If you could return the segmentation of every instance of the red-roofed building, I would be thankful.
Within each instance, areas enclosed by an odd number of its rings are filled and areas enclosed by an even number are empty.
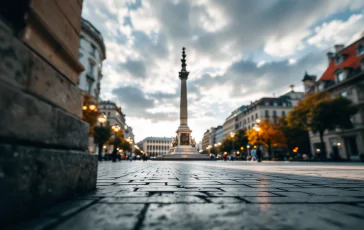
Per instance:
[[[329,159],[331,153],[338,153],[343,158],[349,158],[352,160],[358,160],[360,154],[364,154],[364,36],[346,47],[343,45],[335,45],[335,53],[331,52],[327,53],[328,61],[328,67],[317,81],[316,76],[305,74],[303,80],[306,95],[314,92],[327,91],[332,97],[340,95],[349,99],[359,107],[359,112],[351,118],[354,125],[353,129],[328,132],[325,133],[324,138],[325,145]],[[320,142],[319,135],[315,135],[310,131],[310,137],[312,152],[316,153],[320,152]]]

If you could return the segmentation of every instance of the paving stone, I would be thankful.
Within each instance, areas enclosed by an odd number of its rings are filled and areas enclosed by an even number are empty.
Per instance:
[[[353,171],[350,164],[341,164],[340,175],[332,168],[326,169],[324,164],[311,164],[305,163],[305,171],[286,170],[282,173],[270,173],[271,167],[279,167],[280,163],[256,165],[263,168],[267,171],[254,171],[253,167],[246,168],[231,161],[225,164],[211,163],[207,166],[196,162],[148,162],[119,163],[104,162],[100,163],[98,169],[98,189],[84,196],[75,198],[76,203],[65,208],[60,207],[51,215],[44,217],[45,219],[52,217],[56,218],[56,229],[202,229],[321,229],[361,229],[364,223],[364,189],[360,187],[364,180],[364,165],[357,171]],[[341,171],[343,166],[347,167],[346,174]],[[224,169],[213,165],[224,166]],[[243,167],[237,170],[236,166]],[[300,164],[294,164],[299,168]],[[284,163],[283,168],[288,166]]]
[[[217,229],[298,229],[360,229],[364,223],[363,219],[348,215],[344,212],[337,211],[330,208],[326,205],[312,205],[308,206],[296,205],[278,205],[274,206],[268,205],[232,204],[175,204],[160,206],[151,204],[148,209],[141,229]],[[361,210],[354,210],[355,214],[362,215]],[[347,206],[338,206],[337,209],[345,209]]]
[[[133,229],[136,224],[138,220],[138,216],[141,212],[144,206],[143,204],[96,204],[81,212],[75,215],[54,229],[61,230],[69,230],[92,229],[100,229],[107,230],[122,229],[124,230]]]
[[[164,203],[168,204],[173,203],[207,203],[207,201],[201,198],[194,196],[153,196],[151,197],[112,197],[104,198],[100,200],[100,203],[131,203],[136,204],[155,203]]]

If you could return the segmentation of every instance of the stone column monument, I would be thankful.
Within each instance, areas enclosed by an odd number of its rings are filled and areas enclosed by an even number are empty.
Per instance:
[[[181,81],[180,112],[180,125],[176,131],[177,135],[173,142],[173,151],[169,154],[163,156],[162,159],[186,160],[206,160],[211,159],[206,155],[200,154],[195,147],[195,141],[191,138],[191,134],[192,130],[188,127],[187,96],[187,87],[186,82],[188,78],[189,73],[186,69],[187,64],[186,63],[186,59],[185,48],[183,48],[182,55],[182,68],[179,73],[179,77]]]

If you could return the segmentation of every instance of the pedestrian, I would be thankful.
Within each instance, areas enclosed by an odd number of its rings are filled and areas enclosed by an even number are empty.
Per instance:
[[[251,152],[251,161],[253,161],[257,160],[257,153],[255,149],[252,149]]]
[[[262,150],[261,152],[260,148],[258,148],[256,153],[258,161],[259,162],[261,162],[262,154]]]

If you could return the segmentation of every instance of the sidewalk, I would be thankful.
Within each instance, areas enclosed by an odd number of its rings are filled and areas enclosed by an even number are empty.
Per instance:
[[[364,178],[364,165],[352,166],[346,164],[334,165],[307,164],[303,165],[297,163],[288,168],[283,164],[252,164],[248,166],[234,162],[216,162],[212,163],[192,162],[102,162],[99,166],[98,189],[86,195],[62,204],[46,212],[39,218],[11,229],[56,229],[60,230],[103,229],[230,229],[361,229],[364,224],[364,181],[357,178]],[[324,177],[324,174],[336,174],[335,171],[339,172],[336,178]],[[298,171],[295,176],[292,171]]]

